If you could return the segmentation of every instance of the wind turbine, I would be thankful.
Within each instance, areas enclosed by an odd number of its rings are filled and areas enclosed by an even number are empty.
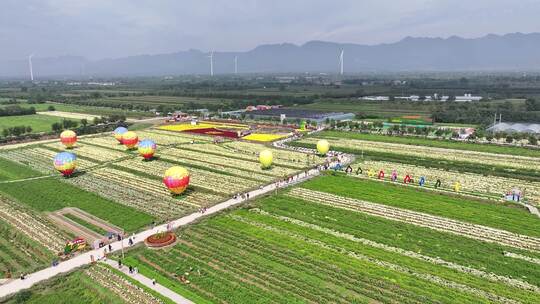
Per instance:
[[[343,75],[344,73],[344,50],[342,49],[339,57],[340,69],[340,75]]]
[[[30,56],[29,54],[28,61],[29,65],[30,77],[32,82],[34,81],[33,68],[32,62],[32,58],[34,55],[35,54],[31,54]]]
[[[214,57],[214,51],[212,51],[208,57],[210,58],[210,75],[213,76],[214,76],[214,69],[213,65],[214,61],[213,63]]]
[[[234,74],[237,74],[238,72],[238,56],[235,56],[234,59]]]

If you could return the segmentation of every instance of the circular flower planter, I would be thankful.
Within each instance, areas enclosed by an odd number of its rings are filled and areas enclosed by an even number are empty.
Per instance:
[[[176,242],[176,237],[174,233],[172,232],[161,232],[163,233],[159,233],[152,235],[145,239],[145,243],[148,247],[155,248],[159,248],[171,245]]]

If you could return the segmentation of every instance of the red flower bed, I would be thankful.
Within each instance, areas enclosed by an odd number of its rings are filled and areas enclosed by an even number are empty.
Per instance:
[[[155,248],[164,247],[172,244],[176,241],[176,237],[174,233],[172,232],[164,232],[162,233],[158,233],[150,236],[145,240],[145,244],[149,247]]]
[[[235,131],[231,131],[221,130],[214,128],[202,128],[204,129],[200,129],[186,130],[182,132],[201,134],[213,136],[216,136],[232,138],[239,138],[238,133]]]

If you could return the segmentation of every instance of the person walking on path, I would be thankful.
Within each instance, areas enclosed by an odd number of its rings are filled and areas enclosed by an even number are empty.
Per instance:
[[[156,280],[154,277],[152,280],[152,285],[156,286],[154,285],[156,285]]]

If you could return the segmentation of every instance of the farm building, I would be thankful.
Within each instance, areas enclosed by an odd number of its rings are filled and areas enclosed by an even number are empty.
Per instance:
[[[324,112],[312,110],[294,109],[281,108],[279,109],[274,109],[258,110],[249,112],[249,115],[252,115],[256,118],[266,118],[273,117],[278,118],[283,117],[287,119],[298,119],[314,121],[321,123],[329,119],[337,121],[349,120],[354,118],[356,116],[352,113],[336,112]]]
[[[540,134],[540,124],[515,123],[497,123],[487,129],[488,132],[497,133],[501,132],[512,133],[529,133]]]

